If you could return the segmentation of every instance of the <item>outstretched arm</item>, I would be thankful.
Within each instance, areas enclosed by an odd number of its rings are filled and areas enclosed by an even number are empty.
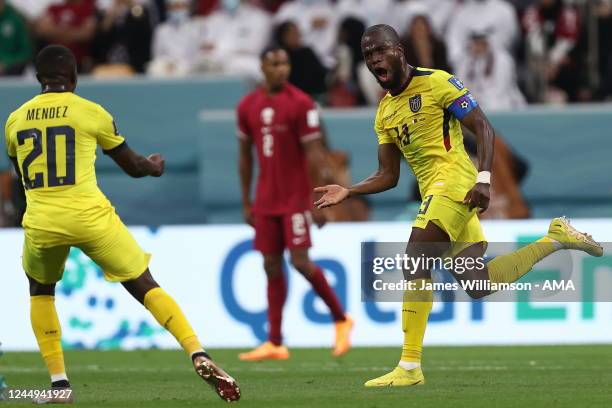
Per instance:
[[[165,162],[160,153],[153,154],[147,157],[142,156],[132,150],[131,148],[124,144],[124,145],[117,149],[113,149],[106,152],[117,164],[125,173],[132,177],[137,178],[148,176],[159,177],[163,174],[165,166]]]
[[[329,185],[315,188],[313,191],[324,194],[315,204],[319,209],[338,204],[348,197],[356,195],[374,194],[388,190],[396,186],[399,179],[401,153],[395,144],[391,143],[379,144],[378,151],[379,169],[368,178],[348,188],[337,185]]]
[[[250,138],[239,138],[239,172],[241,187],[243,214],[245,220],[249,225],[253,225],[253,219],[250,195],[253,170],[253,155],[252,142]]]
[[[480,107],[476,107],[463,118],[460,122],[476,135],[478,166],[479,174],[475,186],[465,195],[464,204],[468,204],[470,209],[478,207],[482,213],[488,208],[490,199],[490,178],[493,161],[495,132],[489,121],[483,112]]]

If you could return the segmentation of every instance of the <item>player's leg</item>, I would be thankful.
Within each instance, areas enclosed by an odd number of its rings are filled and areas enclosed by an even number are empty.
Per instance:
[[[267,290],[268,312],[269,334],[268,341],[251,351],[239,354],[239,359],[246,361],[279,360],[289,359],[289,351],[282,343],[282,315],[287,293],[287,284],[283,268],[283,255],[284,244],[282,232],[281,218],[273,216],[255,215],[254,221],[255,231],[255,238],[254,247],[262,253],[263,265],[267,280]]]
[[[268,323],[269,327],[268,341],[276,346],[282,346],[282,320],[283,310],[287,294],[287,283],[283,269],[283,262],[282,253],[263,253],[263,265],[267,280]]]
[[[486,264],[487,274],[491,282],[500,283],[510,283],[519,279],[525,274],[531,270],[535,264],[549,255],[561,249],[575,249],[583,251],[593,256],[603,256],[603,249],[601,245],[592,239],[590,235],[580,232],[573,227],[565,217],[552,219],[548,232],[544,237],[509,254],[498,256]]]
[[[422,345],[428,319],[433,303],[433,292],[427,285],[431,280],[431,274],[429,269],[421,267],[411,271],[404,271],[404,278],[412,283],[413,289],[405,291],[402,306],[402,328],[404,332],[404,340],[400,360],[397,367],[389,373],[364,383],[367,387],[400,386],[407,386],[424,384],[424,378],[421,368]],[[450,248],[450,237],[447,228],[439,219],[448,217],[435,201],[430,207],[433,197],[428,195],[425,199],[413,226],[406,252],[410,258],[439,258]]]
[[[335,324],[335,342],[332,354],[337,357],[348,352],[351,346],[350,334],[355,322],[346,314],[336,294],[328,282],[321,268],[310,259],[308,251],[311,246],[310,229],[310,215],[307,211],[303,213],[299,212],[283,217],[283,232],[286,244],[290,253],[290,260],[294,268],[307,279],[317,294],[329,308]]]
[[[30,306],[30,315],[31,323],[41,354],[46,365],[51,379],[52,388],[71,388],[66,372],[63,352],[61,344],[61,328],[55,306],[55,285],[61,278],[70,247],[66,246],[43,248],[34,245],[26,235],[24,242],[23,259],[23,266],[29,282]],[[60,399],[42,399],[37,402],[72,402],[73,397]]]
[[[183,312],[174,299],[158,285],[147,268],[144,272],[134,279],[121,282],[128,292],[137,300],[146,307],[149,312],[153,315],[160,325],[167,329],[175,338],[188,355],[192,358],[197,355],[201,355],[204,351],[196,335]]]
[[[335,324],[335,339],[332,353],[336,358],[348,352],[351,347],[351,343],[350,336],[354,323],[353,319],[345,313],[344,309],[332,287],[329,284],[322,269],[311,260],[308,253],[308,248],[292,248],[290,251],[290,257],[292,265],[303,276],[308,280],[316,294],[322,299],[329,309]]]
[[[474,267],[461,274],[453,273],[457,280],[489,280],[493,283],[510,283],[515,282],[531,270],[535,264],[551,254],[561,249],[578,249],[595,256],[601,256],[603,252],[601,245],[596,242],[587,234],[577,231],[566,218],[562,217],[551,220],[547,235],[511,253],[495,257],[482,268]],[[475,242],[484,240],[478,219],[474,216],[466,227],[466,231],[461,234],[464,242]],[[472,258],[481,257],[487,247],[480,242],[458,253],[457,257]],[[466,291],[472,298],[480,298],[492,293],[488,291]]]
[[[240,393],[234,379],[230,376],[220,367],[213,362],[209,354],[205,352],[200,343],[198,338],[181,309],[174,299],[159,286],[147,268],[144,273],[132,280],[121,282],[128,292],[148,309],[158,322],[172,334],[190,357],[198,374],[213,386],[221,398],[230,401],[239,399]]]
[[[103,269],[105,277],[108,281],[121,282],[126,289],[141,303],[147,308],[157,321],[173,335],[189,356],[198,375],[213,387],[219,396],[226,401],[238,400],[240,396],[240,391],[234,379],[217,366],[204,351],[195,333],[181,309],[172,297],[161,288],[153,278],[148,268],[150,254],[145,253],[136,242],[129,231],[116,216],[107,234],[102,235],[96,240],[78,245],[82,250]]]
[[[397,386],[407,386],[424,384],[424,377],[421,368],[422,345],[429,315],[433,302],[433,291],[428,288],[421,289],[424,283],[431,283],[431,275],[429,270],[420,268],[405,274],[405,279],[413,282],[414,289],[405,291],[402,307],[402,327],[404,334],[404,339],[401,356],[398,365],[394,370],[387,374],[364,383],[368,387]],[[440,257],[448,247],[449,238],[446,232],[433,222],[429,221],[424,228],[413,227],[407,250],[408,257]]]

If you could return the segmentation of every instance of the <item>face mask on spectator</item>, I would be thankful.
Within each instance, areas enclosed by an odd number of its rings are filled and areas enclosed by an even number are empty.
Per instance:
[[[237,10],[240,5],[240,0],[223,0],[222,4],[224,9],[229,13],[233,13]]]
[[[179,25],[185,22],[189,19],[189,11],[186,9],[179,9],[177,10],[172,10],[168,12],[168,20],[171,24],[178,25]]]

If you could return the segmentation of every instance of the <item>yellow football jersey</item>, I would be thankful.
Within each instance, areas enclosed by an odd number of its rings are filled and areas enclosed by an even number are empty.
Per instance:
[[[112,117],[104,108],[71,92],[54,92],[37,95],[12,113],[8,118],[5,129],[6,144],[9,156],[17,159],[26,193],[27,208],[23,223],[27,235],[28,229],[68,235],[67,225],[81,223],[90,225],[107,216],[112,207],[97,185],[95,170],[96,149],[99,144],[105,153],[126,143],[118,133]]]
[[[393,96],[389,93],[381,100],[376,114],[375,127],[379,144],[395,143],[401,151],[415,174],[422,197],[430,195],[443,195],[455,201],[462,201],[467,193],[475,184],[477,172],[464,148],[463,137],[459,120],[478,105],[469,92],[457,78],[444,71],[416,67],[408,87],[401,94]]]

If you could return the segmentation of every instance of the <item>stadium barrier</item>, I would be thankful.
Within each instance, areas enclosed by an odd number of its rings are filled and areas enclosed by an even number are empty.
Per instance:
[[[252,250],[253,231],[249,226],[168,226],[153,230],[139,226],[131,229],[139,243],[153,255],[151,269],[160,284],[178,300],[206,347],[250,347],[265,339],[266,323],[265,280],[260,254]],[[425,340],[427,345],[571,344],[612,342],[611,318],[612,302],[534,302],[522,297],[521,302],[492,303],[482,302],[435,302]],[[56,290],[56,300],[62,326],[64,344],[70,348],[128,349],[141,348],[176,348],[176,343],[120,285],[105,282],[98,267],[79,251],[72,249],[64,275]],[[410,227],[410,223],[388,223],[332,224],[320,230],[313,229],[314,248],[311,255],[325,270],[343,302],[356,321],[354,344],[362,346],[400,346],[402,337],[400,303],[365,303],[361,301],[360,249],[362,242],[406,241]],[[21,268],[22,230],[0,230],[1,268],[0,307],[4,314],[0,338],[4,350],[36,350],[36,343],[30,327],[27,283]],[[291,270],[289,274],[289,289],[283,324],[286,341],[290,346],[320,347],[329,346],[333,338],[333,329],[325,307],[298,272]],[[528,242],[545,233],[549,221],[532,220],[528,221],[491,221],[482,223],[490,242]],[[582,258],[572,253],[578,267],[571,278],[579,280],[590,274],[599,274],[597,290],[610,292],[612,288],[612,255],[608,252],[601,258]],[[577,228],[591,232],[598,240],[612,242],[612,219],[587,219],[573,222]]]
[[[236,167],[237,148],[233,107],[248,88],[248,84],[238,78],[214,76],[179,80],[136,79],[117,81],[95,81],[84,79],[79,82],[78,94],[104,105],[114,116],[120,131],[126,135],[129,144],[143,153],[161,152],[166,156],[167,172],[161,179],[134,180],[124,176],[110,159],[102,158],[97,162],[98,181],[126,222],[131,225],[198,224],[206,222],[227,223],[241,222],[238,177]],[[612,182],[609,155],[612,145],[607,129],[612,120],[612,104],[563,107],[531,107],[523,111],[490,113],[491,122],[504,136],[509,145],[529,161],[530,170],[524,185],[524,192],[536,218],[546,218],[563,214],[574,217],[612,217]],[[349,152],[352,177],[355,181],[367,176],[376,168],[376,138],[373,131],[374,109],[323,110],[323,118],[331,146]],[[399,187],[372,198],[375,220],[391,220],[404,210],[413,178],[406,166],[402,166],[402,180]],[[5,120],[9,113],[38,92],[38,85],[33,82],[4,80],[0,82],[0,119]],[[2,146],[0,150],[0,171],[10,167]],[[172,211],[168,211],[168,197],[172,198]]]

